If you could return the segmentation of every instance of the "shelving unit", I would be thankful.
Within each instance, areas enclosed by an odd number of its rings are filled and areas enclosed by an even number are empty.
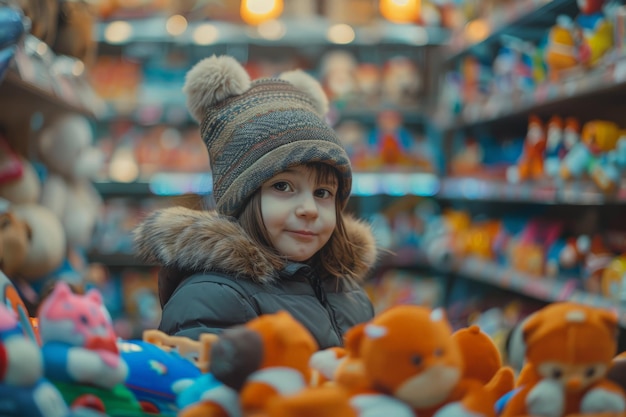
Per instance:
[[[559,14],[574,16],[577,12],[576,2],[569,0],[519,0],[506,6],[503,10],[484,23],[488,26],[488,32],[484,38],[475,42],[467,41],[473,37],[468,37],[465,31],[459,31],[456,35],[452,35],[449,49],[446,59],[446,63],[452,63],[469,54],[481,55],[493,53],[492,48],[499,43],[501,37],[507,35],[535,41],[539,40],[543,35],[546,27],[551,25]]]
[[[600,225],[605,219],[602,213],[615,213],[615,209],[626,204],[626,182],[623,178],[614,193],[605,194],[589,179],[565,181],[548,179],[511,183],[504,178],[502,172],[478,172],[464,176],[452,174],[450,168],[454,141],[463,137],[488,137],[495,146],[511,140],[523,140],[531,113],[546,121],[553,115],[578,117],[581,123],[596,119],[623,122],[624,107],[623,100],[626,95],[626,58],[618,50],[604,56],[600,64],[592,69],[573,69],[558,82],[544,81],[531,90],[517,92],[497,100],[487,95],[482,102],[463,102],[463,110],[455,115],[438,113],[436,120],[441,132],[445,166],[435,198],[443,204],[464,207],[470,212],[479,212],[488,217],[486,207],[498,207],[497,213],[510,211],[518,216],[522,207],[533,207],[533,212],[548,213],[546,207],[557,206],[569,213],[594,213]],[[481,282],[546,302],[569,300],[615,310],[619,313],[620,323],[626,329],[626,301],[616,294],[614,300],[581,289],[581,277],[541,277],[515,271],[512,267],[474,257],[458,260],[454,267],[454,273],[458,278]],[[557,16],[563,14],[573,18],[579,13],[575,0],[532,1],[514,2],[508,13],[503,13],[488,23],[489,33],[484,39],[474,43],[462,42],[455,34],[442,65],[450,71],[467,56],[474,56],[483,62],[493,59],[506,36],[513,36],[535,44],[546,36],[548,28],[555,24]]]

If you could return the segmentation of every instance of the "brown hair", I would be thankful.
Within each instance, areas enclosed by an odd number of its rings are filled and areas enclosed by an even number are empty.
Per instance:
[[[355,245],[348,238],[343,219],[342,203],[338,197],[335,201],[336,219],[336,227],[329,240],[308,262],[313,267],[318,270],[320,277],[348,277],[354,279],[361,279],[354,275],[354,265],[346,264],[345,260],[351,259],[357,262],[358,258]],[[266,249],[266,256],[275,267],[279,268],[285,264],[285,260],[272,246],[270,237],[264,225],[261,208],[261,193],[259,188],[251,197],[238,217],[239,223],[248,234],[253,242],[261,248]],[[337,181],[338,173],[335,168],[327,164],[319,163],[306,163],[306,167],[315,171],[316,181],[324,182]],[[337,195],[340,195],[342,190],[338,189]],[[338,188],[343,184],[338,181]],[[343,254],[337,257],[339,253]]]

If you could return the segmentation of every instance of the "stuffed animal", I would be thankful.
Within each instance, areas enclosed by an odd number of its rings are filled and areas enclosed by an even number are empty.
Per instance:
[[[50,276],[61,264],[66,254],[66,240],[65,233],[57,216],[44,206],[37,204],[19,204],[12,207],[12,211],[18,220],[28,224],[29,236],[29,243],[27,255],[20,267],[18,273],[10,278],[34,285],[39,284],[44,285]]]
[[[494,398],[499,398],[514,388],[515,380],[515,374],[511,367],[503,365],[502,358],[499,350],[494,341],[476,325],[473,325],[459,329],[452,334],[452,338],[459,347],[463,358],[463,377],[481,382]]]
[[[41,198],[42,204],[52,210],[61,219],[67,238],[67,242],[70,247],[86,248],[90,243],[93,232],[100,214],[102,203],[101,197],[95,188],[92,181],[96,178],[103,164],[104,159],[101,151],[93,145],[93,133],[88,119],[81,115],[68,113],[43,130],[38,142],[40,158],[50,171],[44,183]]]
[[[31,21],[31,26],[30,33],[50,46],[52,45],[56,36],[58,22],[59,0],[18,0],[17,3],[24,13]]]
[[[566,15],[561,15],[557,17],[557,23],[550,29],[547,43],[545,49],[545,60],[548,70],[550,80],[556,82],[563,77],[565,72],[578,66],[580,62],[579,55],[576,45],[576,33],[574,23],[570,17]]]
[[[10,310],[12,310],[24,334],[29,338],[39,344],[39,335],[38,335],[36,319],[29,317],[28,311],[26,306],[12,282],[5,274],[0,271],[0,303]]]
[[[511,166],[507,171],[507,178],[510,182],[514,183],[541,179],[544,173],[544,154],[546,146],[546,132],[544,124],[538,116],[534,115],[529,116],[527,133],[524,141],[523,150],[516,166]]]
[[[41,182],[37,173],[32,164],[15,150],[9,143],[9,138],[0,131],[0,197],[5,199],[14,204],[33,203],[38,203],[41,192]]]
[[[116,343],[117,339],[108,312],[103,304],[101,294],[94,288],[83,295],[74,293],[67,283],[59,280],[40,306],[38,317],[44,363],[45,375],[60,391],[68,404],[72,405],[90,403],[94,396],[97,400],[94,408],[111,415],[142,416],[143,412],[139,403],[130,391],[123,385],[128,373],[128,366],[121,357]]]
[[[66,254],[66,237],[59,218],[47,208],[39,204],[41,193],[41,182],[33,164],[17,153],[9,144],[8,139],[0,134],[0,191],[2,219],[5,225],[2,235],[2,254],[3,264],[1,268],[18,287],[43,283],[61,264]],[[38,302],[38,289],[28,288],[28,291],[20,291],[29,297],[23,300],[29,305],[31,314],[34,315],[34,307]]]
[[[614,313],[600,309],[569,302],[559,302],[548,305],[527,318],[522,329],[526,363],[518,379],[518,388],[505,405],[501,417],[528,415],[558,417],[578,413],[622,412],[626,410],[626,397],[622,389],[606,377],[616,351],[617,318]]]
[[[88,263],[85,252],[91,247],[91,240],[101,214],[102,199],[92,182],[100,171],[104,159],[101,151],[93,145],[93,133],[88,119],[79,114],[67,114],[55,120],[42,130],[38,143],[39,159],[48,167],[48,174],[44,181],[41,198],[41,204],[50,210],[59,218],[66,236],[66,256],[63,260],[63,265],[57,272],[57,279],[65,280],[79,286],[83,285],[88,274]]]
[[[336,387],[319,387],[315,388],[309,388],[293,395],[275,397],[268,403],[266,417],[359,417],[356,411],[349,403],[349,398],[346,392]]]
[[[90,2],[65,0],[60,2],[60,7],[58,15],[57,32],[53,43],[50,45],[56,54],[74,57],[82,60],[86,67],[90,67],[94,64],[97,52],[97,44],[93,35],[95,23],[95,12]]]
[[[0,270],[10,277],[16,277],[24,265],[30,246],[32,232],[28,224],[23,220],[19,218],[12,212],[10,204],[5,200],[0,198]]]
[[[36,342],[24,334],[19,323],[12,310],[0,302],[0,399],[0,415],[7,417],[19,417],[23,416],[36,417],[66,417],[69,412],[68,408],[60,393],[43,375],[43,361],[40,349]]]
[[[186,408],[182,412],[181,417],[201,415],[236,415],[240,407],[245,413],[263,412],[268,402],[274,397],[294,394],[304,389],[310,380],[309,359],[319,348],[315,340],[308,330],[285,311],[280,311],[274,314],[267,314],[256,318],[243,325],[233,327],[224,331],[211,347],[209,372],[226,387],[203,393],[203,402]],[[223,402],[224,395],[228,395],[229,401]],[[238,392],[238,399],[232,394]]]
[[[442,309],[432,310],[422,306],[403,305],[393,307],[381,313],[369,322],[353,327],[346,336],[346,346],[350,346],[351,354],[362,361],[363,374],[371,392],[383,393],[410,406],[417,416],[495,416],[495,400],[480,381],[464,378],[463,354],[452,334],[452,329]],[[420,329],[413,332],[406,329]]]

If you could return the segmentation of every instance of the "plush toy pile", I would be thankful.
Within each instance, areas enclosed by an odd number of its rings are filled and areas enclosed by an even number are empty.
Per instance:
[[[39,327],[34,329],[13,298],[5,297],[0,310],[0,416],[129,416],[156,415],[190,417],[466,417],[527,416],[551,417],[572,416],[626,416],[626,398],[623,355],[616,355],[617,316],[612,312],[567,302],[550,304],[529,317],[519,328],[518,349],[524,352],[523,368],[518,374],[504,363],[494,342],[475,325],[453,331],[443,310],[414,306],[395,306],[352,328],[345,336],[345,346],[320,350],[311,334],[287,312],[265,315],[217,335],[205,335],[198,341],[168,336],[156,330],[146,332],[144,340],[118,341],[99,293],[95,289],[79,295],[61,280],[43,301],[37,315]],[[4,279],[0,288],[3,294],[12,294],[10,280]]]

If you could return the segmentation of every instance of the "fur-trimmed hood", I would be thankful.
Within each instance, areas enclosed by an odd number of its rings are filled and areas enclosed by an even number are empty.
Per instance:
[[[134,230],[134,234],[137,256],[144,261],[182,270],[198,272],[203,271],[222,271],[241,278],[251,277],[262,283],[270,282],[278,277],[276,272],[287,264],[277,266],[272,263],[249,237],[242,227],[230,217],[221,215],[214,211],[201,211],[180,207],[172,207],[153,212]],[[344,259],[345,264],[355,266],[355,276],[364,277],[367,272],[375,263],[377,255],[375,240],[368,225],[349,216],[344,216],[344,222],[349,241],[358,248],[357,259]]]

